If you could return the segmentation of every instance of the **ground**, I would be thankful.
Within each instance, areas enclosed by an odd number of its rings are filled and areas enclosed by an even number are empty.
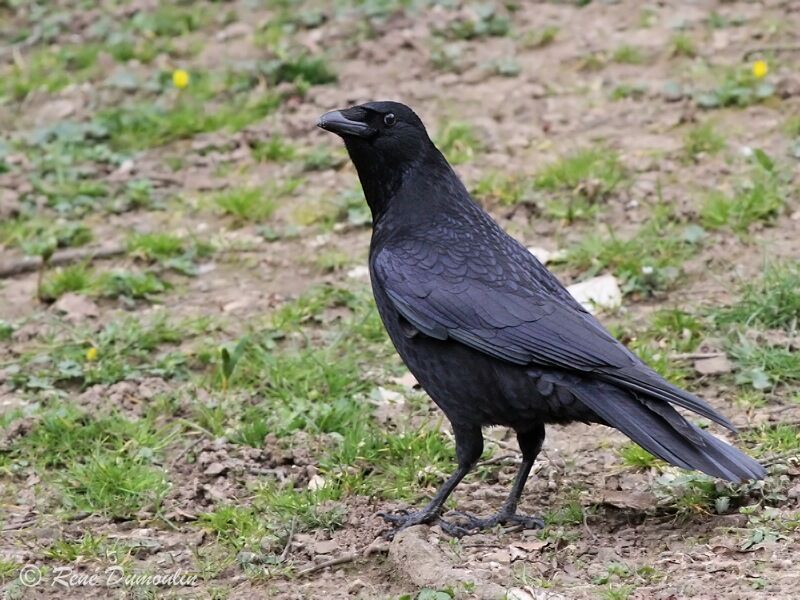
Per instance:
[[[673,599],[795,598],[800,585],[795,559],[800,548],[800,352],[800,206],[796,189],[800,144],[799,13],[790,1],[641,3],[629,1],[461,3],[456,0],[223,1],[162,3],[146,0],[86,2],[9,0],[0,4],[0,427],[0,583],[5,597],[108,598],[536,598]],[[567,284],[610,273],[623,289],[622,307],[599,314],[610,330],[671,380],[704,397],[738,426],[739,437],[711,428],[767,465],[768,479],[735,486],[668,467],[611,430],[583,425],[549,428],[545,449],[527,486],[520,510],[545,517],[544,531],[497,530],[455,541],[435,527],[417,526],[388,543],[379,511],[422,505],[454,467],[450,428],[397,359],[374,312],[365,266],[370,222],[357,179],[338,139],[313,127],[321,112],[373,99],[397,99],[413,106],[478,201],[525,245],[554,252],[548,265]],[[456,492],[447,507],[488,514],[502,503],[519,459],[512,434],[493,429],[482,461]]]

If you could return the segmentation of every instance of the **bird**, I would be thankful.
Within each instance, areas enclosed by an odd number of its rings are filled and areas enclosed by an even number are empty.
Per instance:
[[[666,381],[604,328],[522,244],[508,234],[471,196],[451,166],[431,140],[421,119],[407,105],[392,101],[376,101],[328,112],[318,118],[317,126],[341,137],[359,178],[373,220],[368,262],[372,289],[378,313],[399,356],[452,425],[457,466],[423,509],[379,514],[391,527],[390,535],[417,524],[439,524],[445,532],[459,537],[499,526],[543,528],[543,519],[516,511],[529,474],[544,443],[546,425],[582,422],[616,428],[650,453],[670,464],[734,482],[764,478],[765,470],[758,462],[685,418],[674,407],[684,408],[735,432],[733,424],[702,399]],[[457,512],[455,521],[441,518],[445,501],[482,455],[484,427],[505,426],[515,431],[522,458],[508,497],[495,515],[484,517]]]

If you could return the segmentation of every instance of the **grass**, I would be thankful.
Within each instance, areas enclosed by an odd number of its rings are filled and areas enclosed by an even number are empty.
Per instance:
[[[254,187],[241,187],[230,189],[215,195],[213,201],[222,213],[232,217],[234,224],[240,226],[246,223],[266,221],[271,217],[277,207],[276,199],[262,189]]]
[[[257,98],[244,98],[238,97],[224,101],[217,106],[213,104],[207,105],[205,99],[179,101],[170,106],[162,106],[151,102],[124,107],[117,107],[100,111],[99,122],[107,131],[114,148],[128,151],[160,146],[176,140],[192,137],[200,133],[215,131],[224,128],[236,131],[270,114],[280,103],[280,98],[274,95],[261,93]]]
[[[754,223],[770,223],[780,214],[786,203],[786,193],[779,173],[775,171],[774,167],[766,168],[761,164],[753,164],[749,176],[739,181],[733,194],[727,194],[720,192],[712,192],[707,195],[700,209],[700,218],[703,225],[710,229],[719,229],[727,227],[740,234],[745,234]]]
[[[77,328],[59,341],[44,339],[39,349],[23,353],[15,364],[15,369],[9,380],[12,387],[30,391],[55,389],[67,386],[85,388],[97,383],[112,384],[122,380],[150,376],[168,379],[185,375],[187,356],[172,347],[204,327],[203,320],[185,321],[169,321],[163,312],[158,312],[146,319],[132,317],[122,318],[111,322],[97,332]],[[95,349],[93,358],[87,354],[91,347]]]
[[[649,469],[661,463],[659,459],[648,452],[636,444],[630,443],[620,448],[619,455],[625,465],[631,467],[639,469]]]
[[[688,131],[684,137],[683,144],[684,152],[687,158],[696,161],[702,154],[709,155],[716,155],[725,148],[726,144],[724,136],[717,131],[714,125],[711,121],[707,122],[692,128]]]
[[[713,311],[712,315],[718,326],[740,325],[746,327],[759,327],[767,329],[778,329],[795,330],[800,322],[800,266],[794,261],[768,263],[765,268],[763,274],[758,280],[744,282],[738,301],[730,306],[720,308]]]
[[[155,512],[168,491],[169,485],[163,469],[152,466],[140,458],[121,456],[116,453],[95,453],[84,462],[70,465],[65,473],[67,497],[76,508],[117,518],[130,518],[140,511]]]
[[[98,273],[89,268],[86,263],[78,263],[69,266],[57,268],[44,275],[39,295],[42,300],[52,302],[67,293],[79,293],[91,296],[113,298],[124,298],[132,300],[148,299],[167,290],[170,286],[154,273],[124,270],[120,269]]]
[[[520,37],[519,42],[521,46],[526,49],[532,49],[545,47],[553,43],[556,39],[560,30],[557,26],[548,25],[537,29],[526,30]]]
[[[477,153],[483,151],[484,145],[475,129],[469,123],[454,121],[446,124],[441,128],[436,138],[436,145],[450,163],[455,165],[464,163],[473,159]]]
[[[513,175],[506,175],[497,171],[486,175],[477,182],[470,192],[479,201],[486,204],[499,204],[503,206],[513,206],[530,199],[530,182],[525,178]]]
[[[570,222],[575,220],[588,218],[594,215],[598,209],[595,203],[608,197],[625,178],[625,172],[617,154],[611,150],[599,148],[585,148],[568,155],[544,167],[534,178],[534,187],[551,193],[565,192],[569,194],[566,199],[562,196],[549,201],[544,209],[551,217],[564,219]]]
[[[697,55],[697,49],[694,40],[688,35],[684,33],[677,33],[672,38],[670,42],[670,54],[673,56],[679,56],[693,58]]]
[[[597,233],[586,235],[579,244],[568,249],[565,261],[568,266],[581,271],[588,277],[608,269],[621,279],[622,291],[627,294],[649,295],[672,288],[679,279],[683,262],[697,251],[699,241],[688,235],[686,228],[672,220],[665,208],[657,207],[649,222],[628,238],[621,238],[611,230],[605,236]]]
[[[800,451],[800,427],[790,424],[781,423],[776,425],[765,425],[758,428],[745,432],[742,436],[744,441],[755,446],[755,452],[760,456],[767,456]]]
[[[621,45],[615,49],[612,55],[612,59],[615,63],[636,65],[644,63],[646,58],[642,50],[636,46],[626,45]]]
[[[68,45],[35,49],[23,56],[0,76],[0,97],[7,97],[15,101],[21,101],[34,91],[57,92],[71,83],[79,83],[90,79],[96,71],[95,64],[101,47],[95,44],[72,44]]]
[[[147,416],[137,420],[130,420],[114,412],[104,416],[82,412],[68,404],[55,404],[37,414],[35,424],[26,435],[16,438],[9,449],[11,460],[19,464],[34,464],[41,477],[51,485],[55,485],[65,506],[115,517],[128,518],[141,510],[155,510],[169,488],[163,469],[154,466],[157,457],[172,437],[171,431],[156,428],[153,418]],[[67,557],[77,552],[86,552],[100,543],[97,539],[85,536],[79,545],[61,544],[51,548],[51,557]]]
[[[256,141],[251,147],[251,153],[254,159],[259,162],[288,162],[294,159],[297,153],[296,147],[280,136],[274,136],[265,141]]]

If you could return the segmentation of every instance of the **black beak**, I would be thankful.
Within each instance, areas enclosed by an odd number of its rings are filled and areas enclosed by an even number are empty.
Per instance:
[[[364,122],[352,120],[345,117],[342,111],[334,110],[324,114],[318,119],[317,126],[321,128],[341,136],[349,135],[359,137],[368,137],[372,132],[372,128]]]

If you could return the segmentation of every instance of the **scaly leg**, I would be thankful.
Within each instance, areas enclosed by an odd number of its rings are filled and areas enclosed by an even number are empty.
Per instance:
[[[489,518],[482,518],[459,512],[452,513],[467,521],[463,524],[457,524],[441,521],[440,525],[445,532],[455,537],[459,537],[476,533],[482,530],[492,528],[499,524],[508,525],[520,525],[527,529],[533,529],[545,527],[541,518],[519,514],[515,511],[530,472],[543,444],[545,436],[545,430],[544,425],[539,425],[532,429],[517,433],[518,442],[523,455],[523,459],[514,481],[509,495],[503,504],[499,512]]]
[[[378,513],[385,521],[396,527],[385,536],[391,539],[398,531],[414,525],[433,522],[439,519],[442,507],[454,489],[476,463],[483,451],[483,439],[480,427],[465,427],[453,425],[454,430],[458,465],[456,472],[451,475],[439,489],[429,503],[421,510],[412,512],[402,511],[394,514]]]

